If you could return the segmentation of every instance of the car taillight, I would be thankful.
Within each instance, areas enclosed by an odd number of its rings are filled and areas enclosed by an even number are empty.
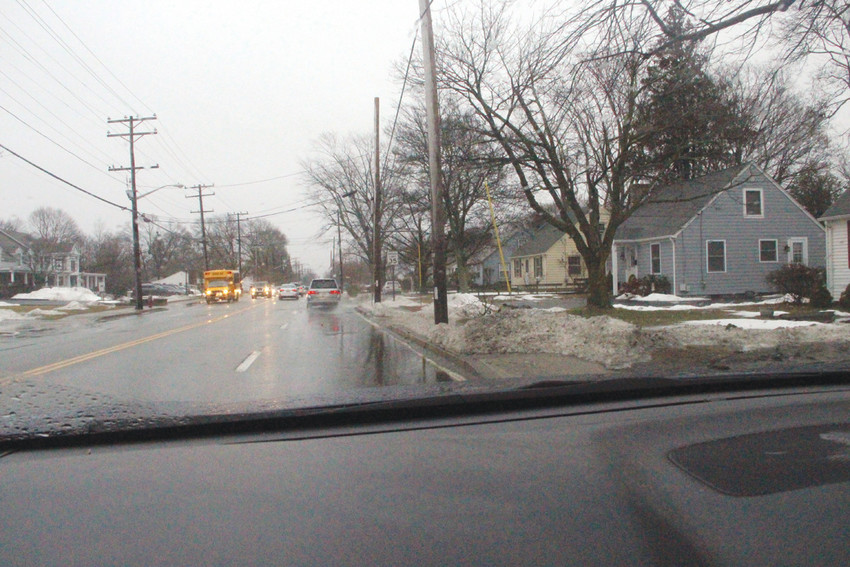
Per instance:
[[[306,293],[309,295],[315,295],[317,292],[314,290],[310,290]]]
[[[330,293],[333,295],[339,295],[341,292],[338,290],[334,289],[333,291],[332,289]]]

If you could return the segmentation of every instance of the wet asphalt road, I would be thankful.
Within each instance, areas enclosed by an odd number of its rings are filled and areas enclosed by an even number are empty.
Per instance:
[[[101,319],[76,316],[30,329],[13,336],[0,336],[0,397],[22,384],[48,391],[72,390],[122,400],[227,403],[260,400],[298,398],[352,389],[451,381],[452,375],[441,371],[406,344],[370,324],[346,302],[334,309],[306,309],[306,300],[244,299],[233,304],[176,303],[161,311],[124,317]]]

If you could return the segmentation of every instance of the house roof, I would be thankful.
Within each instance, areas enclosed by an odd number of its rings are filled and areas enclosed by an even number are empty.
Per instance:
[[[820,218],[821,220],[841,217],[846,216],[850,216],[850,191],[846,191],[840,195],[832,205]]]
[[[617,230],[616,240],[635,240],[675,235],[680,230],[719,193],[728,188],[729,184],[750,164],[745,164],[708,174],[704,176],[658,189],[647,203],[635,210],[632,214]]]
[[[546,252],[566,234],[549,223],[543,222],[535,231],[530,240],[517,248],[512,255],[512,257],[518,257],[536,255],[542,254]]]

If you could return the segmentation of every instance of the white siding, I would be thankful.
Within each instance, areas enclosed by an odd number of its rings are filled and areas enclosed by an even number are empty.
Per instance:
[[[850,282],[850,267],[848,267],[848,237],[847,220],[827,221],[827,235],[829,262],[827,270],[828,288],[834,299],[837,300]]]

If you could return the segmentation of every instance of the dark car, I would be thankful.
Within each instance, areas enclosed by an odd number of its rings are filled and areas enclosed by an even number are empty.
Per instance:
[[[323,305],[334,306],[338,305],[342,294],[335,279],[329,278],[321,278],[312,280],[307,292],[307,308],[316,305]]]

